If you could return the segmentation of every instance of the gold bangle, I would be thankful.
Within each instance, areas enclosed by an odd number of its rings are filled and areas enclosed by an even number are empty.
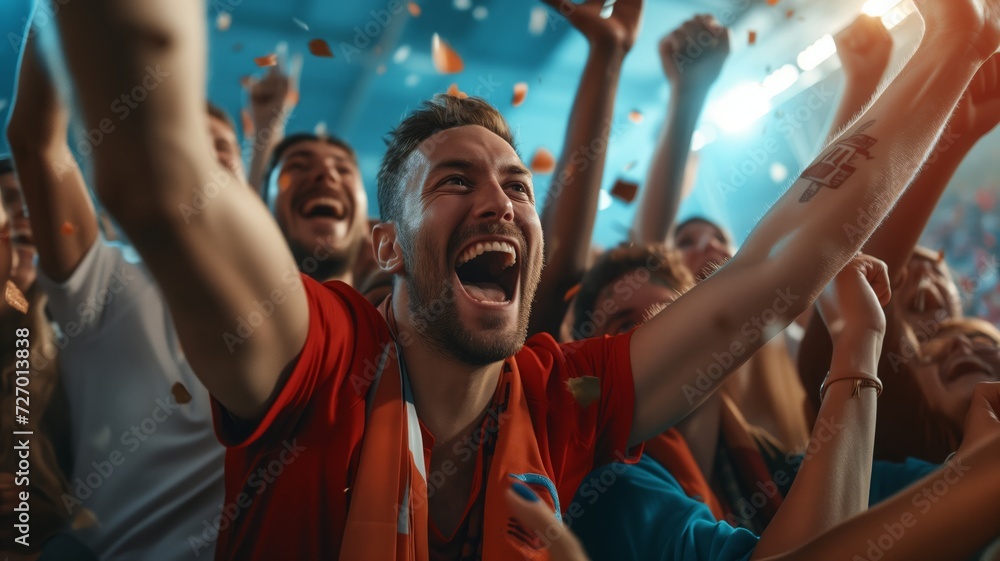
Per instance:
[[[883,391],[883,386],[881,382],[877,377],[864,373],[859,372],[854,374],[863,374],[860,376],[844,376],[831,379],[829,373],[822,383],[820,390],[820,401],[822,402],[829,386],[834,383],[845,380],[851,380],[855,383],[852,393],[852,397],[859,397],[861,387],[870,387],[876,389],[876,398],[880,397]]]

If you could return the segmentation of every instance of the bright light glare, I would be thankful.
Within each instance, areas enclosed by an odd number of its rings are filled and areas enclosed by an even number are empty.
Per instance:
[[[800,53],[797,58],[797,65],[804,71],[809,71],[815,68],[831,57],[836,53],[836,46],[833,37],[828,34],[819,39]]]
[[[757,120],[768,113],[772,108],[769,96],[762,85],[752,82],[739,85],[711,104],[706,113],[707,118],[728,133],[735,133],[745,131]]]
[[[800,73],[798,69],[793,65],[787,64],[768,75],[763,81],[763,86],[769,97],[773,98],[789,88],[798,80]]]
[[[884,15],[903,0],[869,0],[862,6],[862,12],[869,16],[876,17],[880,17]]]

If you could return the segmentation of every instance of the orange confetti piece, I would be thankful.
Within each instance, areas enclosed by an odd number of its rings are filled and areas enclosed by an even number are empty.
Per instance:
[[[179,404],[184,404],[188,403],[192,400],[192,396],[184,385],[177,381],[172,387],[171,392],[175,400]]]
[[[22,313],[27,313],[28,309],[28,302],[20,290],[12,281],[8,280],[6,284],[5,295],[5,299],[8,305]]]
[[[757,32],[752,30],[748,32],[748,44],[753,46],[756,42],[757,38]]]
[[[790,9],[786,11],[785,16],[787,19],[791,19],[795,15],[795,11],[794,9]]]
[[[446,90],[447,95],[461,99],[465,99],[469,97],[468,94],[459,90],[457,83],[452,83],[449,87],[447,91]]]
[[[412,17],[419,17],[421,14],[421,8],[417,3],[413,2],[409,2],[407,7],[409,12]]]
[[[273,53],[262,57],[258,57],[253,60],[259,67],[264,67],[275,66],[277,63],[277,55]]]
[[[461,72],[464,68],[464,63],[460,56],[436,33],[432,36],[432,56],[435,67],[440,73],[447,74],[451,74]]]
[[[334,55],[326,41],[322,39],[314,39],[308,42],[308,46],[310,53],[318,57],[334,58]]]
[[[564,302],[570,302],[580,291],[582,287],[582,283],[577,283],[572,287],[568,290],[564,296]]]
[[[65,221],[61,227],[61,234],[65,236],[70,236],[74,234],[77,230],[74,224],[69,221]]]
[[[220,11],[216,18],[216,26],[219,31],[227,31],[231,25],[232,17],[230,12]]]
[[[246,137],[251,137],[255,132],[255,127],[252,119],[250,115],[246,109],[242,109],[240,114],[241,116],[241,122],[245,138]]]
[[[781,1],[779,0],[767,0],[767,4],[770,6],[774,6],[778,4]]]
[[[291,182],[291,178],[288,173],[284,173],[278,176],[278,184],[279,192],[283,192],[287,190],[290,186]]]
[[[544,174],[552,173],[555,169],[556,161],[554,155],[547,149],[539,146],[536,150],[531,161],[530,166],[532,170],[537,173]]]
[[[519,82],[514,85],[513,91],[512,104],[515,108],[516,107],[522,104],[526,97],[528,89],[528,84],[525,82]]]
[[[611,195],[627,203],[631,203],[635,198],[638,192],[639,185],[636,183],[625,181],[620,179],[616,181],[611,190]]]
[[[297,105],[300,99],[300,92],[296,89],[290,89],[286,95],[285,102],[285,106],[292,106]]]
[[[634,123],[638,124],[643,122],[644,118],[643,114],[639,110],[634,110],[629,113],[629,119]]]
[[[599,378],[594,376],[583,376],[576,378],[571,378],[566,381],[567,389],[573,396],[580,406],[585,408],[599,399],[601,386]]]
[[[249,75],[245,75],[240,78],[240,84],[244,89],[248,89],[251,87],[253,78]]]

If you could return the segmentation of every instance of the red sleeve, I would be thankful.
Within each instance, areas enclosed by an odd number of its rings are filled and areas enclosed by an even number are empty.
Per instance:
[[[523,362],[531,367],[522,370],[522,381],[530,394],[537,395],[544,393],[547,420],[553,440],[548,443],[556,456],[577,456],[585,449],[594,465],[603,465],[617,460],[631,463],[638,460],[641,455],[642,445],[629,449],[628,441],[632,426],[635,399],[629,348],[631,333],[617,336],[590,339],[559,345],[547,334],[535,335],[526,344],[532,360],[526,355]],[[599,399],[583,407],[566,388],[569,378],[597,377],[600,387]],[[576,444],[570,441],[558,442],[556,426],[564,426],[575,434]]]
[[[574,347],[567,345],[563,347],[568,362],[577,375],[598,376],[601,385],[600,398],[593,407],[597,407],[594,435],[594,453],[596,466],[616,461],[636,462],[641,456],[642,444],[629,448],[628,444],[634,418],[635,394],[631,363],[630,344],[632,331],[621,335],[590,339],[579,342],[576,351],[571,351]]]
[[[376,309],[351,287],[341,282],[320,283],[303,274],[301,278],[306,292],[309,312],[309,328],[305,342],[289,374],[280,383],[280,391],[256,427],[239,426],[225,408],[213,398],[213,416],[217,437],[225,447],[246,447],[258,442],[267,433],[283,438],[295,432],[295,427],[302,426],[305,417],[332,425],[339,413],[364,400],[368,384],[365,380],[364,357],[374,365],[378,357],[379,341],[389,341],[387,326]],[[360,363],[361,369],[351,366]]]

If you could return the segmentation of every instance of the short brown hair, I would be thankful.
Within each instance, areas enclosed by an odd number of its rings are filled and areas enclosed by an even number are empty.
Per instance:
[[[409,115],[385,137],[387,149],[377,176],[377,194],[381,222],[395,222],[401,213],[402,199],[399,194],[405,175],[405,164],[411,153],[425,140],[440,131],[461,126],[474,125],[482,126],[503,139],[516,150],[510,128],[501,114],[485,100],[476,97],[460,98],[444,94],[438,94]]]
[[[592,268],[585,273],[574,306],[574,333],[581,333],[587,319],[586,312],[594,310],[601,291],[617,279],[633,271],[644,269],[650,273],[650,279],[681,294],[693,287],[695,283],[694,277],[684,264],[680,253],[661,244],[649,245],[624,244],[601,255]]]

